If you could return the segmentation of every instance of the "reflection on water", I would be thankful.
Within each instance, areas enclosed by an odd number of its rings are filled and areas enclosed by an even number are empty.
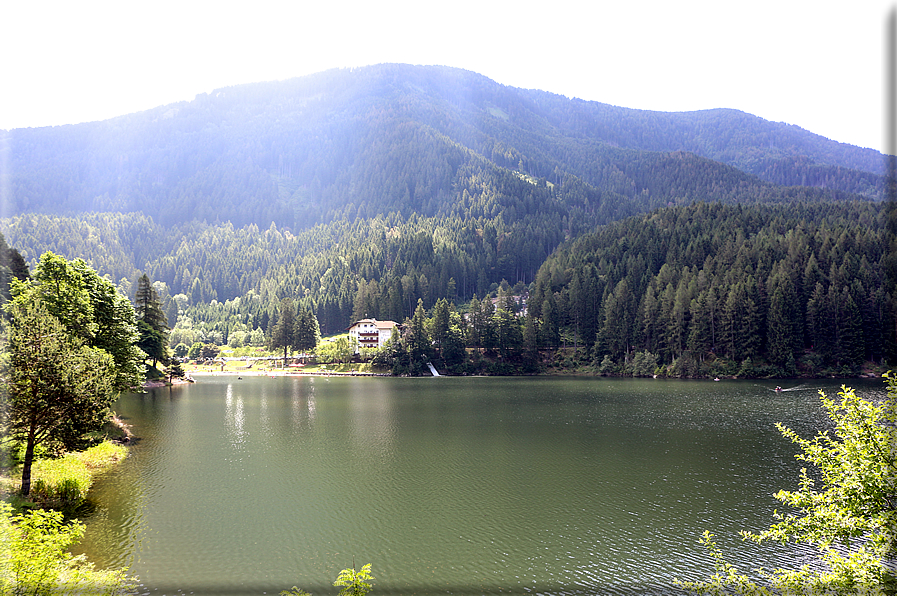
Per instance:
[[[770,495],[798,479],[793,446],[773,428],[779,420],[807,437],[823,422],[816,391],[821,385],[774,393],[775,383],[536,378],[508,379],[204,378],[197,385],[124,396],[115,407],[141,438],[117,471],[100,480],[91,495],[95,505],[83,548],[99,565],[129,565],[150,592],[270,594],[294,585],[325,595],[340,568],[372,562],[378,593],[621,593],[669,588],[672,578],[693,579],[707,575],[713,567],[696,542],[703,530],[712,530],[744,571],[763,564],[763,554],[742,544],[736,531],[767,526],[777,502]],[[882,383],[854,385],[883,393]],[[834,382],[823,386],[832,394],[839,388]]]
[[[232,384],[227,384],[225,399],[224,425],[227,430],[229,439],[235,451],[241,449],[245,439],[245,433],[244,428],[245,420],[243,400],[241,396],[234,397],[234,390]]]

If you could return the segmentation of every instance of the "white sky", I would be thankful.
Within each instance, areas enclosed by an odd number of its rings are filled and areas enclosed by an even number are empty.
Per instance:
[[[215,2],[183,0],[0,0],[0,129],[54,125],[104,119],[195,97],[199,93],[236,84],[290,78],[329,69],[389,62],[450,65],[477,72],[500,83],[634,108],[673,111],[726,107],[793,124],[835,140],[883,150],[884,19],[897,0],[759,0],[737,3],[726,0],[558,0],[526,1],[457,0],[440,4],[417,0],[356,1],[222,0]]]

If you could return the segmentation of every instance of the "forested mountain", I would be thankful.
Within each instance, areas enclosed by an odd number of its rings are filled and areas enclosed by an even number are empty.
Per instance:
[[[620,222],[574,240],[547,259],[536,277],[529,303],[530,315],[544,322],[556,338],[557,329],[567,327],[575,338],[610,366],[625,366],[640,352],[651,354],[658,362],[679,363],[685,374],[708,358],[735,363],[765,362],[786,374],[795,375],[800,365],[815,369],[822,365],[852,369],[865,360],[879,361],[895,353],[893,281],[885,278],[893,237],[884,205],[857,203],[749,207],[699,204],[662,210]]]
[[[699,199],[745,202],[780,196],[781,191],[744,172],[778,183],[877,195],[882,164],[878,152],[835,143],[793,126],[772,123],[729,109],[676,114],[640,111],[503,86],[474,73],[451,68],[382,65],[352,70],[335,70],[287,81],[236,86],[201,95],[194,100],[100,122],[36,129],[18,129],[5,133],[9,154],[9,192],[5,199],[6,216],[37,212],[62,216],[88,212],[141,212],[163,225],[192,220],[268,226],[273,222],[293,230],[342,218],[366,217],[393,212],[431,216],[453,214],[463,194],[498,193],[503,189],[485,188],[482,180],[513,171],[555,184],[554,194],[563,203],[581,203],[616,215]],[[838,199],[839,194],[830,192],[805,195]]]
[[[225,88],[196,99],[102,122],[2,133],[7,165],[2,233],[32,264],[46,249],[68,258],[82,257],[129,292],[144,271],[161,286],[171,323],[205,325],[217,342],[236,329],[262,333],[285,295],[315,312],[325,335],[344,329],[354,317],[369,316],[400,321],[412,315],[418,300],[428,309],[442,297],[460,303],[493,291],[504,280],[522,290],[532,283],[537,314],[549,293],[563,299],[573,278],[543,273],[563,266],[570,276],[581,268],[576,239],[601,227],[601,238],[628,237],[668,217],[706,217],[736,234],[752,235],[758,230],[714,215],[726,205],[746,205],[755,220],[786,217],[786,205],[797,205],[790,226],[812,225],[832,209],[845,222],[869,216],[861,202],[882,198],[882,156],[876,152],[836,143],[793,126],[773,123],[731,109],[672,114],[627,109],[500,85],[475,73],[450,68],[383,65],[360,69],[330,71],[293,80]],[[704,263],[678,263],[672,255],[658,251],[630,287],[639,296],[651,286],[656,298],[687,274],[677,269],[676,281],[652,282],[664,261],[692,272]],[[568,336],[591,347],[610,345],[596,318],[581,329],[582,318],[562,322]],[[593,260],[602,280],[593,316],[606,311],[606,296],[619,282],[600,263],[635,258],[617,253]],[[771,272],[755,264],[738,270],[744,284],[768,283]],[[682,357],[668,344],[640,343],[634,336],[629,342],[666,358]],[[878,273],[879,258],[862,252],[875,243],[867,242],[853,254]],[[680,210],[697,201],[717,206],[693,212]],[[728,245],[704,244],[706,259]],[[722,238],[721,233],[702,228],[694,233]],[[730,288],[715,281],[720,297]]]

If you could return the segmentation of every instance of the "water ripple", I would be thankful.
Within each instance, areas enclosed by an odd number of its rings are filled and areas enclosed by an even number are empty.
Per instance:
[[[126,561],[155,595],[157,588],[240,594],[274,593],[294,585],[324,594],[340,568],[373,562],[378,593],[452,593],[607,594],[666,593],[673,578],[696,579],[712,573],[712,562],[696,541],[705,529],[713,531],[733,562],[747,571],[763,561],[763,554],[745,547],[736,530],[763,527],[776,503],[770,495],[797,472],[792,447],[772,426],[779,419],[806,435],[819,423],[818,403],[812,391],[773,394],[760,384],[633,382],[573,379],[329,379],[247,379],[237,384],[225,378],[206,381],[181,391],[124,397],[116,406],[142,437],[119,472],[97,483],[84,551],[101,564]]]

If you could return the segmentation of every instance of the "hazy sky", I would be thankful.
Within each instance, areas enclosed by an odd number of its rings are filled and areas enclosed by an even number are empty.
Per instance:
[[[728,107],[799,126],[840,142],[883,149],[884,24],[895,0],[756,0],[738,3],[727,0],[638,1],[562,0],[499,2],[489,0],[350,2],[252,0],[241,2],[95,0],[1,0],[0,13],[0,128],[43,126],[102,119],[193,98],[196,94],[235,84],[289,78],[328,69],[391,62],[450,65],[477,72],[501,83],[633,108],[673,111]]]

